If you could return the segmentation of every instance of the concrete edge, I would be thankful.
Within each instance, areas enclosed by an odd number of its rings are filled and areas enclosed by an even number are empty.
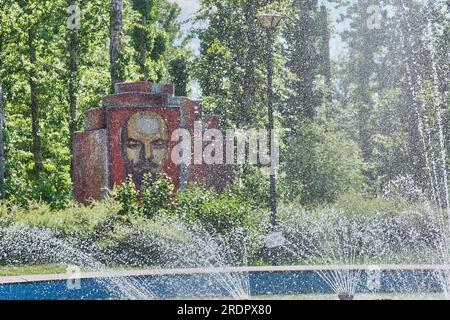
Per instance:
[[[218,273],[241,272],[263,273],[278,272],[313,272],[336,271],[429,271],[433,272],[446,270],[450,270],[450,265],[434,265],[430,264],[428,265],[322,265],[300,266],[269,266],[247,267],[208,268],[164,269],[143,269],[137,270],[115,271],[111,270],[91,272],[83,272],[76,279],[112,278],[123,277],[161,276],[170,275],[188,275]],[[19,284],[39,282],[59,281],[74,280],[73,274],[45,274],[43,275],[29,275],[0,277],[0,285]]]

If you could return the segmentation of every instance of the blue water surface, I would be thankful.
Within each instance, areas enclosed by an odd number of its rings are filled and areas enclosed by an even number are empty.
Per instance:
[[[108,279],[81,279],[80,289],[69,289],[66,281],[54,281],[0,285],[0,300],[82,300],[119,299],[123,298]],[[252,296],[265,295],[284,295],[333,293],[332,289],[316,271],[278,271],[276,272],[249,272],[250,291]],[[158,275],[133,277],[131,280],[148,289],[157,297],[162,299],[228,296],[227,291],[216,282],[212,276],[205,274],[185,274],[181,275]],[[380,286],[375,292],[368,289],[368,274],[362,273],[357,292],[363,293],[378,292],[391,293],[395,292],[404,293],[427,293],[440,292],[441,288],[438,280],[431,271],[381,271]]]

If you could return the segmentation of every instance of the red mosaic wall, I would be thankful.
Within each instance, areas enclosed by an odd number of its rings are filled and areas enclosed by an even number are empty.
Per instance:
[[[126,178],[125,164],[122,155],[122,150],[121,131],[129,117],[135,113],[145,111],[151,111],[161,116],[165,120],[169,135],[169,140],[173,131],[179,128],[179,114],[176,109],[170,108],[108,108],[106,114],[106,122],[108,138],[109,154],[110,187],[112,188],[115,184],[120,184],[124,182]],[[164,170],[167,175],[171,177],[176,187],[179,187],[179,171],[176,165],[174,165],[170,158],[171,151],[177,143],[169,141],[168,152],[164,166]]]

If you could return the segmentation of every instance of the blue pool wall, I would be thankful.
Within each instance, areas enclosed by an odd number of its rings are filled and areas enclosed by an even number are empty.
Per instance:
[[[67,281],[54,281],[6,284],[0,285],[0,300],[82,300],[117,299],[121,298],[108,279],[81,279],[80,289],[68,289]],[[275,272],[249,272],[250,291],[252,296],[269,295],[327,294],[334,292],[316,271],[279,271]],[[227,297],[227,292],[217,284],[213,276],[206,274],[181,274],[179,275],[157,275],[132,277],[132,279],[155,294],[159,299],[204,297]],[[380,275],[380,287],[376,290],[370,291],[367,286],[369,274],[362,272],[357,292],[362,293],[434,293],[443,291],[434,271],[397,271],[382,271]],[[331,276],[331,271],[326,271],[322,274]]]

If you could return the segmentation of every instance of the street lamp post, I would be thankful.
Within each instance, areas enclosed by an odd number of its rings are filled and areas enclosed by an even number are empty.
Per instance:
[[[260,24],[267,32],[268,42],[267,54],[268,58],[267,73],[267,87],[268,109],[268,114],[269,122],[268,120],[269,140],[269,149],[272,157],[272,140],[271,136],[274,129],[273,102],[273,56],[274,34],[274,30],[280,23],[283,17],[281,15],[273,14],[262,14],[257,17]],[[271,169],[270,176],[270,199],[272,232],[277,232],[277,201],[276,178],[275,170]]]

